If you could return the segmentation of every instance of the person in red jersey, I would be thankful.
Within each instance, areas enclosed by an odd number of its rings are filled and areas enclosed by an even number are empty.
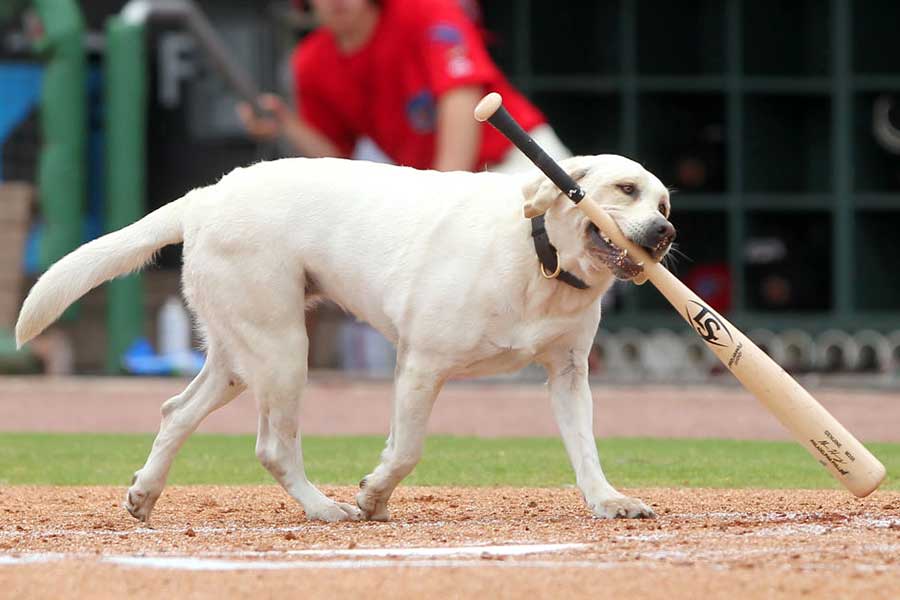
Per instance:
[[[472,119],[473,107],[488,90],[502,93],[505,107],[555,159],[571,155],[546,122],[542,114],[508,82],[489,56],[480,33],[457,0],[309,0],[322,25],[299,43],[291,59],[298,110],[295,114],[278,96],[266,95],[260,101],[271,115],[256,117],[247,105],[239,106],[240,115],[250,133],[262,139],[284,134],[303,156],[351,156],[359,139],[370,138],[393,162],[422,169],[515,171],[529,168],[530,162],[497,131]]]

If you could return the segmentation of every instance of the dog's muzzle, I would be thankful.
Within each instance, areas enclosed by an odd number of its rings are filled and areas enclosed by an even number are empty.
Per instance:
[[[667,252],[671,245],[674,241],[677,233],[675,227],[667,220],[661,216],[653,219],[643,227],[641,231],[635,236],[634,240],[642,246],[651,256],[656,261],[660,260]]]
[[[642,266],[634,261],[628,254],[627,250],[618,247],[591,222],[588,227],[588,234],[593,243],[592,254],[598,258],[613,274],[616,278],[626,280],[633,278],[642,272]],[[676,236],[676,231],[673,225],[667,220],[660,216],[649,221],[637,230],[629,239],[645,249],[654,261],[659,261],[668,251]]]

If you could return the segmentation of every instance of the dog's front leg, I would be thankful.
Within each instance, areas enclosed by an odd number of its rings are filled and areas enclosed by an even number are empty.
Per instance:
[[[384,521],[389,519],[387,504],[392,492],[402,479],[412,471],[420,459],[424,444],[427,424],[435,399],[441,388],[444,379],[434,370],[407,357],[399,358],[395,379],[395,395],[393,403],[390,434],[379,464],[374,471],[362,479],[356,501],[366,519]]]
[[[556,353],[545,363],[549,376],[549,384],[552,404],[556,420],[567,452],[576,475],[577,484],[594,515],[600,518],[649,518],[655,516],[654,512],[640,500],[623,495],[608,483],[601,467],[592,427],[593,405],[588,380],[587,353],[569,349]]]

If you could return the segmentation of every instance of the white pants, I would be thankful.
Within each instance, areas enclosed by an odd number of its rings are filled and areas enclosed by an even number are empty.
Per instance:
[[[558,161],[572,156],[571,151],[564,145],[550,125],[542,124],[532,129],[529,133],[533,140],[552,158]],[[487,170],[494,172],[513,174],[535,168],[532,162],[516,147],[512,147],[498,163],[489,166]]]

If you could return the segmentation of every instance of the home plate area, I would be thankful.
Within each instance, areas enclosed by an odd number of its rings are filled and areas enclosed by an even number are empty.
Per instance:
[[[197,486],[168,488],[158,503],[150,527],[139,526],[120,506],[124,487],[15,487],[0,489],[0,584],[4,597],[157,597],[161,594],[224,597],[248,594],[318,596],[379,591],[393,596],[442,597],[482,594],[504,597],[643,597],[692,598],[742,591],[740,597],[857,596],[896,598],[900,583],[900,492],[879,492],[861,501],[842,491],[665,489],[628,490],[654,507],[658,519],[601,521],[590,517],[577,489],[401,487],[394,495],[391,522],[307,523],[300,508],[276,486]],[[348,500],[356,490],[348,487],[323,488],[332,498]]]

